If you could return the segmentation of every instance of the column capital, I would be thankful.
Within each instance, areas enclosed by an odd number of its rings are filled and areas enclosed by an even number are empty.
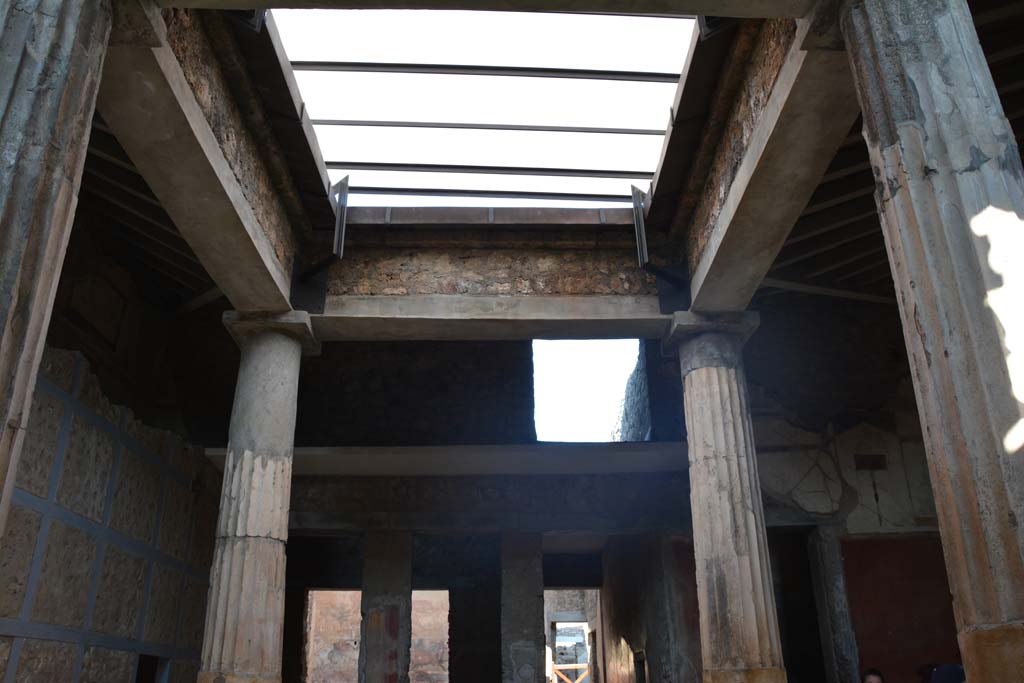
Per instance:
[[[303,355],[316,356],[320,354],[321,346],[313,330],[308,312],[302,311],[291,311],[284,313],[254,313],[234,311],[226,311],[223,315],[222,321],[237,344],[241,349],[246,338],[254,334],[267,331],[283,333],[300,341],[303,349]]]
[[[693,370],[703,367],[736,367],[740,364],[742,347],[759,325],[759,315],[755,312],[705,314],[688,311],[674,312],[669,329],[662,341],[663,355],[679,354],[683,378]]]

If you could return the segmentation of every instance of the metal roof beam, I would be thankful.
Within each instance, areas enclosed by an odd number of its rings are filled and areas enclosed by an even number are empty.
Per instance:
[[[371,62],[317,61],[292,61],[291,65],[295,71],[355,72],[368,73],[386,73],[485,76],[598,80],[668,83],[675,84],[680,80],[680,74],[676,73],[534,67],[396,63]]]
[[[447,129],[540,132],[631,135],[662,136],[667,132],[663,129],[652,129],[609,127],[566,126],[548,125],[504,124],[441,122],[391,121],[335,119],[313,119],[311,123],[315,126],[380,127],[406,128]]]
[[[644,171],[612,170],[602,169],[578,169],[534,167],[442,164],[416,163],[369,162],[340,161],[326,161],[327,169],[347,170],[453,173],[511,175],[599,178],[650,179],[654,172]]]
[[[543,192],[527,192],[492,190],[469,190],[434,188],[409,188],[363,187],[354,186],[349,189],[350,194],[416,196],[463,197],[486,198],[532,199],[629,203],[633,200],[630,195],[595,194],[577,193]]]

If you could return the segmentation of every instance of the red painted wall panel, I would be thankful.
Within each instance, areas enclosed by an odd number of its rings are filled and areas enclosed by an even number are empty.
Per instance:
[[[927,664],[960,662],[953,611],[940,540],[936,537],[882,538],[847,539],[842,542],[850,608],[857,637],[862,670],[869,667],[881,669],[888,683],[919,683],[918,668]]]

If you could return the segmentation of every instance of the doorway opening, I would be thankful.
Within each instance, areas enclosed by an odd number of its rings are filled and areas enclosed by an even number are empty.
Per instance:
[[[599,614],[599,591],[595,589],[554,589],[544,591],[544,603],[547,649],[547,679],[552,683],[597,683],[599,678],[598,669],[599,654],[598,649]]]
[[[307,604],[304,676],[304,683],[356,683],[359,679],[359,659],[361,635],[361,591],[329,590],[309,591]],[[411,641],[409,676],[410,683],[447,683],[449,663],[448,637],[449,591],[439,590],[424,591],[416,590],[412,592]]]

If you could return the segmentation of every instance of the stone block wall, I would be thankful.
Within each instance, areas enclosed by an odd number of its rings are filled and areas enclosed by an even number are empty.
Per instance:
[[[221,478],[201,453],[171,432],[153,429],[135,419],[130,411],[108,401],[80,353],[47,348],[40,370],[29,427],[18,470],[10,517],[0,545],[0,665],[4,683],[23,681],[90,683],[132,682],[141,655],[159,658],[163,679],[171,683],[194,681],[198,670]]]

